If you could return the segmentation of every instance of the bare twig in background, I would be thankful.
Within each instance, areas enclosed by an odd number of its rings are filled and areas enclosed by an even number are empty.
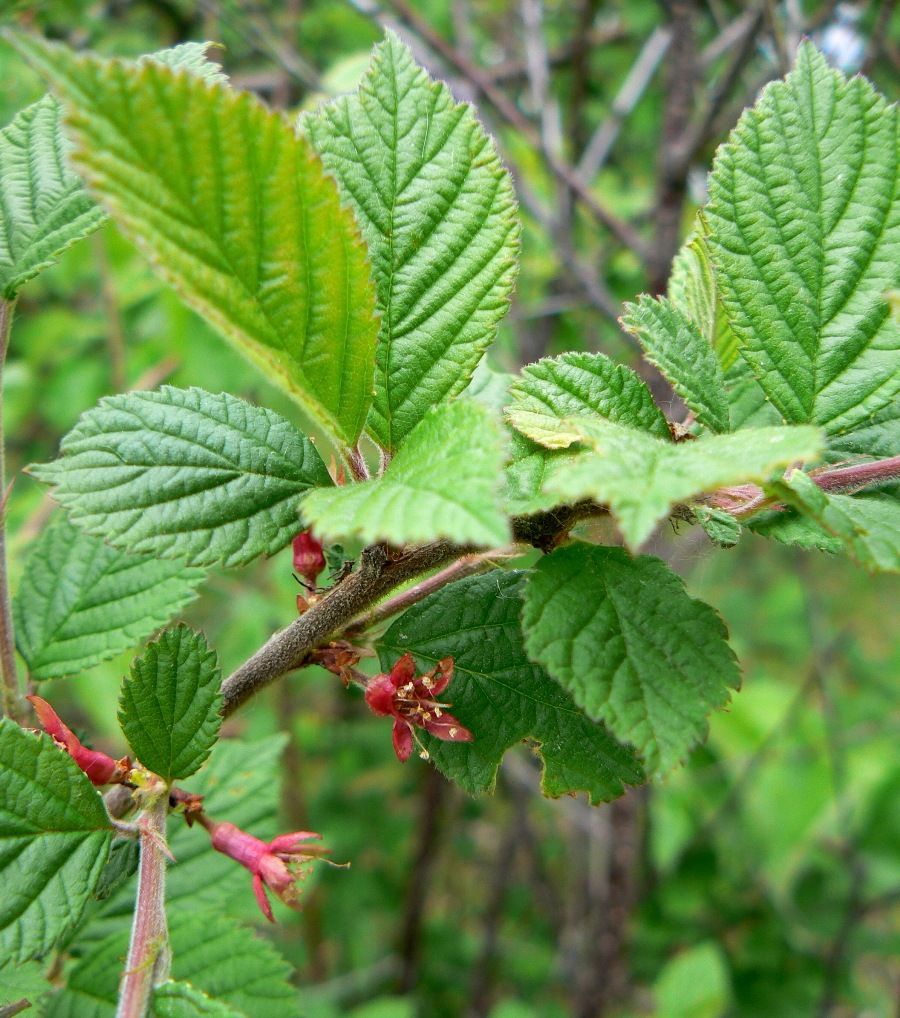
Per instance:
[[[678,148],[688,129],[693,113],[697,68],[696,23],[698,12],[697,0],[673,0],[669,5],[671,39],[666,60],[662,133],[658,159],[655,219],[655,245],[648,267],[650,293],[664,293],[671,262],[679,247],[682,235],[682,218],[687,188],[687,167],[684,160],[677,158]]]
[[[422,942],[422,929],[431,877],[438,859],[444,815],[452,790],[448,782],[436,768],[428,768],[422,771],[421,804],[417,847],[411,866],[403,917],[401,922],[399,942],[400,970],[398,985],[401,992],[407,993],[416,986]]]
[[[110,383],[112,392],[123,392],[127,386],[125,341],[124,330],[115,283],[112,274],[107,247],[107,240],[102,230],[91,235],[90,242],[100,281],[100,295],[106,327],[106,339],[110,365]]]
[[[671,41],[671,28],[657,26],[646,41],[629,73],[622,84],[614,100],[609,114],[595,131],[583,153],[577,167],[577,172],[586,181],[592,181],[607,160],[624,122],[642,97]]]

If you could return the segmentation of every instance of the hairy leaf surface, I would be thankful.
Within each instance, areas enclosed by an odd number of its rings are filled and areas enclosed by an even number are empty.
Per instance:
[[[62,513],[58,513],[37,539],[30,552],[13,606],[17,646],[33,679],[42,680],[72,674],[113,657],[139,642],[166,622],[195,597],[195,588],[206,578],[203,570],[186,566],[183,561],[133,554],[117,549],[75,527]]]
[[[643,295],[636,304],[626,304],[621,324],[639,339],[646,359],[660,369],[678,394],[695,414],[698,421],[714,432],[726,432],[730,429],[729,408],[721,366],[712,345],[701,334],[697,326],[672,303],[664,298],[657,299]]]
[[[432,82],[397,36],[390,33],[375,50],[371,66],[357,93],[332,102],[313,115],[305,115],[301,123],[357,213],[369,247],[382,317],[376,364],[376,394],[368,425],[374,437],[390,451],[396,450],[432,406],[463,391],[508,307],[515,274],[519,235],[513,186],[490,141],[467,104],[456,104],[445,84]]]
[[[643,774],[632,753],[616,741],[603,726],[591,722],[554,681],[525,655],[520,620],[523,574],[496,571],[452,584],[411,608],[392,625],[377,645],[382,667],[389,668],[404,652],[411,651],[424,671],[446,656],[454,657],[455,675],[443,698],[452,704],[452,712],[474,735],[472,743],[444,743],[422,732],[421,737],[437,767],[471,793],[493,790],[500,759],[509,748],[524,739],[532,741],[543,760],[542,791],[551,797],[585,790],[593,803],[622,795],[623,785],[640,783]]]
[[[52,463],[29,468],[36,477],[55,486],[54,495],[80,527],[130,551],[183,558],[196,565],[244,563],[261,554],[271,554],[286,545],[301,527],[297,512],[300,496],[312,487],[333,483],[315,447],[282,416],[229,395],[165,386],[158,391],[134,392],[104,398],[96,407],[86,412],[61,444],[61,457]]]
[[[801,471],[795,471],[791,476],[771,486],[773,491],[781,498],[841,542],[844,549],[860,564],[872,572],[900,572],[900,500],[891,494],[849,495],[825,492]]]
[[[661,560],[649,557],[632,558],[624,549],[574,544],[543,558],[529,577],[525,592],[523,623],[527,653],[564,686],[591,717],[604,722],[614,736],[637,747],[649,772],[662,774],[683,759],[692,745],[705,735],[707,714],[728,702],[730,689],[739,687],[740,677],[724,624],[711,607],[688,596],[682,582]]]
[[[302,516],[321,538],[333,539],[358,538],[367,543],[383,540],[397,545],[446,538],[461,544],[498,545],[509,541],[509,524],[501,508],[500,489],[503,474],[504,446],[501,430],[487,410],[473,401],[461,400],[438,407],[422,420],[381,477],[367,482],[311,492],[302,502]]]
[[[647,431],[662,438],[668,437],[669,431],[665,417],[656,405],[645,383],[629,368],[616,364],[604,355],[570,351],[558,357],[545,358],[527,366],[509,388],[512,405],[506,407],[506,416],[519,432],[546,448],[565,448],[579,441],[579,433],[566,423],[567,418],[597,416]]]
[[[221,675],[216,655],[201,634],[181,625],[168,630],[133,662],[130,675],[123,683],[120,702],[119,721],[131,750],[144,766],[167,781],[186,778],[195,772],[207,758],[217,738],[221,722]]]
[[[722,487],[768,480],[778,468],[817,457],[822,444],[818,429],[808,426],[747,429],[733,434],[713,436],[679,443],[666,442],[637,430],[599,420],[572,419],[589,451],[549,464],[542,489],[570,503],[587,497],[609,506],[630,548],[637,549],[673,506]]]
[[[67,162],[71,147],[62,130],[60,105],[54,97],[46,96],[18,114],[10,124],[0,132],[0,295],[7,299],[13,298],[22,285],[56,260],[64,250],[99,227],[106,218],[104,211],[89,197],[79,176],[69,168]],[[182,68],[210,81],[227,80],[205,56],[210,43],[184,43],[140,59]]]
[[[0,885],[0,958],[15,962],[43,956],[78,923],[106,862],[111,836],[111,827],[99,793],[69,755],[46,736],[29,733],[7,719],[0,719]]]
[[[153,1002],[155,1018],[246,1018],[245,1013],[237,1011],[232,1007],[212,998],[189,983],[169,981],[155,988]]]
[[[710,202],[706,214],[719,286],[743,355],[752,366],[761,386],[787,422],[820,423],[831,437],[853,431],[894,400],[900,390],[897,356],[900,345],[900,324],[891,318],[886,293],[900,281],[900,181],[897,113],[862,76],[849,79],[829,67],[810,42],[801,45],[795,69],[784,80],[770,85],[754,108],[744,114],[728,143],[719,149],[710,181]]]
[[[350,445],[358,438],[371,403],[374,350],[378,325],[365,249],[351,213],[340,205],[337,189],[309,144],[281,116],[267,110],[253,97],[152,62],[136,65],[79,54],[29,36],[17,36],[17,46],[59,91],[66,107],[66,130],[74,142],[73,163],[124,233],[143,251],[160,276],[273,381],[280,385],[341,442]]]

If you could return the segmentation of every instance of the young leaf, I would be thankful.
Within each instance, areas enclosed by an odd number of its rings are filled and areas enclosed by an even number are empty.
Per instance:
[[[831,535],[812,519],[792,509],[781,511],[773,511],[761,513],[750,518],[747,522],[748,528],[757,534],[777,541],[786,545],[799,547],[805,550],[816,550],[834,554],[840,553],[844,548],[841,540]]]
[[[129,551],[182,558],[195,565],[244,563],[261,554],[271,554],[285,546],[301,528],[297,512],[300,496],[312,487],[333,483],[315,447],[282,416],[229,395],[166,386],[157,391],[133,392],[104,398],[96,407],[86,412],[61,444],[61,457],[52,463],[29,468],[36,478],[55,485],[54,495],[81,528]]]
[[[719,149],[710,180],[710,203],[706,212],[718,281],[743,356],[752,366],[761,386],[787,422],[820,423],[831,436],[853,431],[894,400],[900,388],[897,353],[900,348],[900,325],[891,318],[886,293],[896,282],[900,251],[900,192],[898,186],[897,113],[862,76],[848,79],[830,67],[809,42],[801,45],[795,69],[782,81],[769,85],[755,107],[745,113],[727,143]]]
[[[351,213],[340,205],[337,189],[310,146],[280,116],[265,109],[253,97],[152,62],[137,65],[80,54],[30,36],[15,36],[17,48],[54,84],[66,106],[66,130],[74,142],[73,163],[120,228],[144,252],[160,276],[273,381],[280,385],[344,444],[353,445],[360,433],[372,399],[372,374],[377,323],[365,249]]]
[[[664,416],[656,405],[646,384],[629,368],[618,365],[602,354],[571,352],[554,358],[545,358],[524,368],[520,376],[510,387],[509,394],[513,402],[506,409],[506,417],[520,433],[547,448],[565,448],[579,441],[580,435],[566,422],[566,418],[598,416],[650,432],[662,438],[668,438],[669,430]]]
[[[778,468],[817,457],[822,442],[818,429],[809,426],[748,429],[735,433],[676,443],[663,441],[643,432],[599,420],[572,419],[589,451],[549,464],[543,490],[571,503],[588,497],[609,506],[629,547],[638,549],[673,506],[722,487],[768,480]]]
[[[382,667],[389,668],[404,652],[411,651],[424,671],[448,655],[454,658],[454,676],[447,693],[454,716],[473,733],[472,743],[442,742],[423,732],[421,737],[437,767],[471,794],[492,790],[503,753],[525,738],[534,743],[544,762],[542,789],[548,797],[585,791],[593,804],[622,795],[623,785],[640,783],[644,777],[633,755],[602,726],[589,721],[568,696],[541,668],[527,660],[519,621],[524,574],[498,571],[455,582],[411,608],[392,625],[377,644]]]
[[[74,761],[49,738],[27,732],[5,718],[0,721],[0,883],[4,889],[0,899],[0,958],[15,962],[44,956],[78,921],[106,863],[112,829],[100,796]]]
[[[33,544],[13,606],[17,646],[33,679],[42,680],[72,674],[104,661],[135,645],[166,622],[195,597],[195,590],[206,574],[177,560],[165,560],[118,550],[76,528],[62,513],[58,513]]]
[[[312,492],[302,501],[302,516],[321,539],[361,538],[366,543],[383,540],[397,545],[447,538],[461,544],[490,546],[504,544],[510,539],[509,524],[501,508],[499,487],[502,479],[504,453],[502,433],[489,412],[473,401],[461,400],[440,406],[422,420],[380,478],[363,483]]]
[[[621,321],[624,328],[639,339],[646,359],[660,369],[678,394],[695,414],[699,422],[714,432],[730,431],[729,408],[722,371],[714,349],[698,330],[697,326],[666,298],[653,298],[643,295],[636,304],[627,304]]]
[[[739,542],[741,534],[741,525],[732,515],[718,508],[698,504],[691,507],[694,517],[712,542],[722,547],[732,547]]]
[[[287,983],[291,968],[271,945],[219,914],[199,912],[195,908],[188,911],[173,909],[169,918],[173,980],[185,982],[232,1010],[224,1012],[204,1012],[212,1018],[222,1018],[235,1012],[258,1018],[287,1018],[297,1013],[298,992]],[[127,926],[101,941],[69,971],[66,989],[53,998],[52,1018],[115,1018],[120,976],[128,942]]]
[[[770,486],[777,496],[813,521],[840,541],[846,551],[861,565],[872,572],[900,572],[900,501],[890,494],[876,494],[852,496],[822,491],[803,471],[795,471],[791,476]]]
[[[637,747],[649,772],[659,775],[672,768],[705,733],[707,714],[729,701],[728,689],[739,687],[740,675],[723,622],[711,607],[687,596],[682,580],[655,557],[632,558],[624,549],[573,544],[543,558],[529,577],[525,592],[523,624],[527,654],[546,669],[590,716],[605,723],[613,735]]]
[[[701,335],[715,351],[723,372],[727,372],[738,359],[738,340],[730,326],[716,281],[708,244],[705,222],[701,219],[698,228],[687,239],[674,259],[668,285],[668,296],[672,304],[695,324]]]
[[[313,115],[305,115],[301,124],[357,214],[369,246],[382,320],[376,359],[376,392],[368,427],[375,438],[390,451],[396,450],[431,407],[463,391],[508,307],[516,270],[519,234],[513,186],[490,141],[468,105],[455,103],[446,85],[432,81],[397,36],[389,32],[384,42],[377,46],[368,72],[356,94],[332,102]]]
[[[220,1001],[215,1000],[189,983],[168,981],[154,989],[153,1007],[156,1018],[246,1018],[246,1013],[238,1011]]]
[[[52,264],[65,249],[97,229],[105,219],[104,213],[85,192],[81,179],[67,167],[67,146],[60,127],[60,106],[54,98],[46,96],[18,114],[10,124],[0,132],[0,290],[4,299],[12,299],[24,283]]]
[[[56,260],[64,250],[102,225],[107,215],[86,193],[80,177],[67,167],[70,146],[62,131],[60,105],[54,97],[46,96],[18,114],[10,124],[0,132],[0,293],[6,299],[13,298],[22,285]],[[205,58],[209,43],[186,43],[141,59],[183,68],[210,81],[226,81],[217,67]]]
[[[123,683],[119,711],[119,722],[132,751],[144,766],[167,781],[186,778],[195,772],[207,758],[217,738],[221,722],[220,672],[215,652],[211,650],[202,634],[181,625],[165,631],[157,642],[149,644],[144,654],[133,662],[130,675]]]

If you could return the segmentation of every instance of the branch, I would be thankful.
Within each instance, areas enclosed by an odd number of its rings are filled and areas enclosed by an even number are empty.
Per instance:
[[[3,431],[3,401],[2,396],[3,374],[16,298],[10,300],[0,299],[0,672],[2,676],[3,698],[3,713],[16,720],[21,720],[23,716],[19,679],[15,655],[15,643],[8,580],[8,569],[6,547],[6,509],[9,492],[6,487],[5,468],[5,439]]]
[[[340,633],[360,615],[401,584],[462,557],[473,554],[475,549],[445,541],[438,541],[398,553],[383,545],[373,545],[363,550],[358,569],[338,584],[316,604],[289,626],[272,636],[265,645],[222,683],[223,715],[228,716],[255,694],[280,677],[304,665],[314,648]],[[526,543],[545,551],[551,549],[576,521],[605,511],[590,503],[581,503],[534,516],[517,518],[512,521],[514,541]]]

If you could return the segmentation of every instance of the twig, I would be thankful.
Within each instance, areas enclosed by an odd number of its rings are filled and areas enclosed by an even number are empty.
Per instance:
[[[114,282],[111,271],[105,236],[102,231],[91,235],[91,246],[100,279],[100,293],[104,316],[107,323],[106,337],[110,366],[110,380],[112,391],[117,393],[125,391],[127,386],[126,355],[123,324]]]
[[[648,247],[640,236],[630,225],[610,211],[597,199],[574,169],[562,160],[558,153],[547,150],[539,133],[511,99],[496,84],[489,73],[469,60],[444,39],[406,0],[390,0],[390,4],[400,19],[481,93],[508,124],[520,132],[525,142],[542,153],[549,168],[555,176],[570,188],[593,217],[643,262],[649,255]],[[367,13],[372,13],[372,3],[358,4]]]
[[[419,839],[412,865],[400,935],[399,951],[401,963],[399,987],[402,993],[409,993],[416,985],[421,944],[421,929],[426,907],[429,887],[437,858],[443,817],[451,787],[441,773],[434,768],[428,768],[422,773],[421,812],[419,827]]]
[[[25,998],[11,1003],[0,1008],[0,1018],[12,1018],[17,1015],[28,1009],[32,1006],[31,1002]]]
[[[362,613],[373,606],[392,590],[404,583],[451,561],[473,553],[474,549],[447,541],[438,541],[397,554],[383,545],[373,545],[363,551],[358,568],[292,624],[271,637],[267,643],[225,680],[222,686],[223,714],[228,716],[255,694],[275,680],[306,663],[312,650],[340,632]],[[515,541],[527,543],[547,551],[577,520],[606,511],[590,503],[579,504],[534,516],[513,519],[513,536]]]
[[[2,674],[3,696],[3,713],[16,720],[23,720],[23,710],[15,652],[15,641],[10,600],[6,543],[7,492],[5,470],[5,438],[3,428],[3,400],[2,395],[3,375],[15,305],[15,300],[0,299],[0,499],[0,589],[0,670]]]
[[[671,29],[657,26],[648,38],[613,101],[610,113],[597,129],[586,147],[575,170],[584,181],[592,181],[605,163],[613,147],[625,120],[634,109],[653,77],[660,62],[671,42]]]
[[[122,978],[116,1018],[143,1018],[147,1015],[153,988],[167,979],[171,961],[165,910],[165,880],[166,876],[165,839],[165,828],[168,809],[168,797],[164,790],[141,817],[140,854],[137,891],[131,937],[125,971]]]
[[[515,556],[518,552],[513,548],[502,548],[491,551],[466,555],[427,579],[393,596],[371,610],[351,624],[345,631],[346,638],[352,641],[353,638],[412,606],[443,587],[464,578],[498,567],[504,560]]]

